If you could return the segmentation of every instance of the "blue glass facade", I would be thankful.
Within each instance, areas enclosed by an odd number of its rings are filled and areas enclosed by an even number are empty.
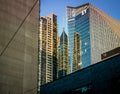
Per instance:
[[[72,61],[73,57],[73,53],[74,43],[74,38],[75,24],[75,20],[70,21],[68,22],[69,34],[69,54],[70,58],[69,56],[70,62],[69,66],[70,64],[70,72],[72,72],[72,63],[73,59]],[[73,17],[73,19],[74,19],[74,18]]]
[[[101,54],[103,54],[103,53],[118,47],[120,46],[120,34],[119,30],[120,30],[119,22],[114,19],[108,15],[103,12],[92,5],[88,3],[77,7],[73,7],[69,6],[67,8],[67,20],[68,24],[69,40],[69,47],[71,70],[73,66],[72,66],[74,59],[73,60],[74,45],[75,35],[74,37],[74,32],[77,32],[80,37],[80,62],[82,62],[82,68],[86,67],[92,64],[94,64],[101,61]]]
[[[75,18],[75,26],[76,30],[75,28],[76,32],[78,32],[81,38],[81,51],[82,51],[81,53],[82,55],[81,54],[82,58],[81,56],[82,62],[82,67],[85,67],[91,64],[91,60],[90,56],[91,58],[90,54],[91,56],[90,45],[90,24],[89,20],[90,22],[89,17],[89,9],[87,9],[86,12],[87,13],[83,15],[81,14],[77,15]]]
[[[81,55],[82,67],[83,68],[89,65],[90,65],[91,61],[90,56],[90,51],[91,53],[90,48],[90,29],[89,14],[89,9],[85,9],[84,13],[85,12],[84,14],[82,9],[79,10],[79,13],[77,13],[77,16],[75,12],[77,9],[72,7],[68,7],[67,10],[67,18],[68,24],[69,40],[69,48],[70,58],[71,72],[72,72],[73,55],[74,41],[74,32],[78,32],[79,36],[80,34],[81,44],[80,51]]]
[[[73,11],[74,13],[74,8],[67,8],[67,16],[68,24],[67,22],[68,28],[69,33],[68,31],[69,45],[68,43],[69,47],[69,61],[70,69],[69,67],[70,71],[71,72],[72,72],[72,68],[73,56],[74,42],[74,38],[75,24],[75,17]]]

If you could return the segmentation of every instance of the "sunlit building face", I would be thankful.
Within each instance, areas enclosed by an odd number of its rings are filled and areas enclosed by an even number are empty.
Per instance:
[[[41,17],[40,20],[40,27],[39,42],[40,46],[39,44],[39,69],[40,73],[39,77],[39,81],[42,81],[38,83],[41,85],[42,85],[49,82],[53,81],[57,79],[57,16],[55,14],[51,14],[45,17]]]
[[[80,57],[79,60],[81,57],[82,68],[86,67],[90,65],[98,62],[101,61],[101,54],[113,49],[120,46],[120,23],[118,22],[114,19],[108,15],[103,12],[92,5],[88,3],[77,7],[73,7],[69,6],[67,8],[67,20],[68,24],[69,40],[69,45],[70,57],[71,73],[73,70],[74,53],[75,40],[74,42],[75,36],[74,32],[76,32],[79,34],[80,40],[80,48],[78,53],[80,53]]]

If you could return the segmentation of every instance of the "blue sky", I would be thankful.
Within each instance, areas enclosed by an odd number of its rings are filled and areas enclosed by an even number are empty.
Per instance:
[[[56,14],[57,15],[58,29],[58,34],[61,35],[63,25],[65,27],[65,31],[67,32],[66,17],[66,6],[78,6],[89,2],[90,3],[94,5],[96,7],[108,14],[120,22],[120,0],[41,0],[41,10],[40,8],[41,12],[40,15],[42,16],[46,16],[52,13]]]

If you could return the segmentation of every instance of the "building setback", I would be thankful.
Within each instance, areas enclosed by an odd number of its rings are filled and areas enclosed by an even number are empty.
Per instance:
[[[68,39],[67,35],[64,30],[64,29],[63,27],[63,31],[60,37],[60,44],[58,50],[58,68],[59,66],[58,71],[58,78],[60,78],[68,74],[69,74],[69,64],[68,60],[69,62],[68,55]]]
[[[115,48],[120,46],[120,23],[105,13],[98,9],[92,5],[88,3],[83,5],[75,7],[67,6],[67,21],[68,25],[69,39],[70,60],[71,69],[74,69],[74,54],[74,49],[76,45],[74,39],[75,41],[75,36],[74,32],[76,32],[79,34],[80,40],[80,52],[80,57],[82,65],[82,68],[86,67],[90,65],[98,62],[101,61],[101,54]],[[73,71],[75,70],[70,70]],[[79,71],[79,68],[78,69]]]
[[[39,76],[39,86],[49,82],[53,81],[57,79],[57,32],[58,34],[57,29],[57,16],[54,14],[50,14],[49,16],[43,17],[40,18],[40,27],[39,42],[39,67],[40,71]]]
[[[39,0],[31,0],[27,1],[23,0],[0,0],[0,94],[36,94],[37,92],[37,83],[38,55],[38,37],[39,19]]]
[[[77,71],[68,75],[63,78],[57,80],[53,82],[46,84],[42,86],[41,85],[41,90],[40,94],[120,94],[120,53],[115,56],[109,58],[105,60],[89,66],[80,70]]]

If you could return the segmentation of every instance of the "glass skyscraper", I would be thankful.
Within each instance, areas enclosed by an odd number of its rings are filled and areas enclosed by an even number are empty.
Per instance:
[[[83,5],[75,7],[67,6],[67,20],[69,36],[69,44],[70,58],[71,72],[75,70],[72,70],[74,66],[73,65],[75,60],[74,59],[74,50],[75,42],[74,40],[76,39],[74,33],[77,32],[79,36],[80,42],[79,40],[80,46],[79,51],[81,51],[77,53],[80,53],[79,58],[82,65],[82,68],[86,67],[90,65],[98,62],[101,61],[101,54],[108,51],[120,46],[120,23],[105,13],[98,9],[92,5],[88,3]],[[80,64],[79,62],[78,65]]]
[[[68,74],[69,72],[69,66],[68,53],[68,37],[64,30],[64,29],[63,27],[63,31],[60,37],[60,44],[58,48],[58,78],[60,78]]]

